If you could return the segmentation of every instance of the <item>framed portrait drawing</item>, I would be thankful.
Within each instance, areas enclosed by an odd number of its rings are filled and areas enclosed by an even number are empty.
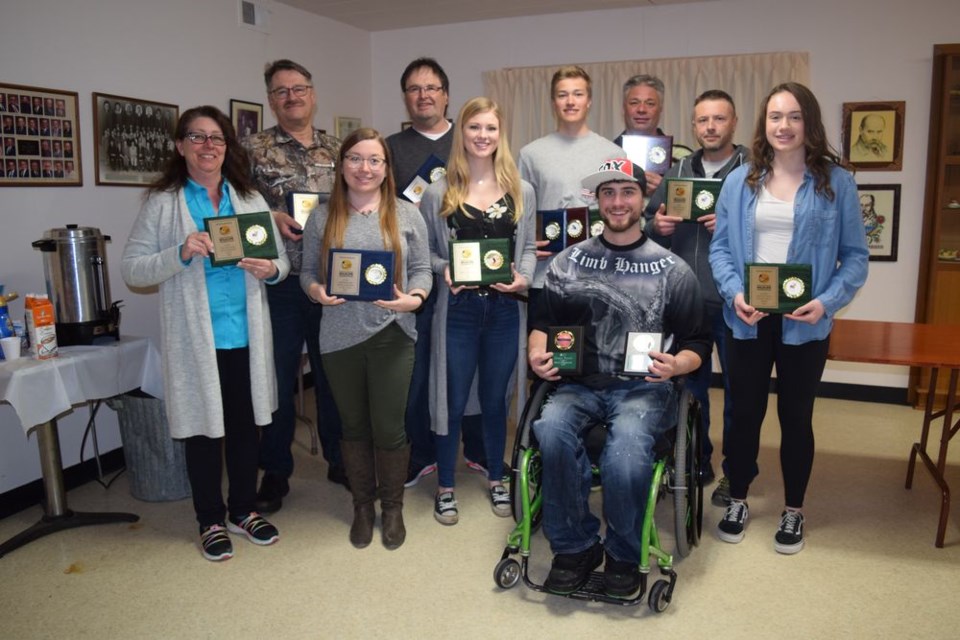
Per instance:
[[[897,184],[858,185],[859,202],[870,255],[870,261],[897,261],[898,240],[900,213],[900,200],[901,186]]]
[[[174,133],[179,116],[179,108],[175,105],[113,95],[92,93],[93,106],[96,185],[144,186],[156,179],[167,160],[175,153]]]
[[[352,117],[338,117],[335,118],[335,136],[342,141],[348,135],[361,127],[361,119]]]
[[[867,102],[843,103],[843,161],[859,170],[890,171],[900,171],[902,167],[904,121],[905,113],[905,102]]]
[[[82,186],[80,134],[78,118],[78,94],[74,92],[19,85],[0,83],[0,186]]]
[[[238,138],[244,138],[250,135],[260,132],[263,128],[263,105],[261,104],[232,99],[230,101],[230,113],[231,121],[236,131]]]

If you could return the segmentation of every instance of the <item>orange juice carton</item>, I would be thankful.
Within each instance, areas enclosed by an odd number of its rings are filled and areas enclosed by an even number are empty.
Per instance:
[[[54,308],[46,294],[27,294],[25,301],[25,318],[30,348],[30,354],[37,359],[48,359],[58,356],[58,351],[54,313]]]

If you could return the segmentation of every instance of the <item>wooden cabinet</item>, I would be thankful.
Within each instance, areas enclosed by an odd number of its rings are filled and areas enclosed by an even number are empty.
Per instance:
[[[960,325],[960,44],[934,45],[931,109],[923,226],[915,322]],[[925,403],[929,371],[911,370],[910,398],[917,404]],[[940,387],[945,390],[947,380],[939,380]],[[938,389],[938,400],[943,400],[939,397],[946,392]]]

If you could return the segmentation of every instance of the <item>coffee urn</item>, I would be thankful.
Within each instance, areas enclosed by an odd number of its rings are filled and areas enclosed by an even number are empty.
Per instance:
[[[103,236],[98,228],[69,224],[64,228],[55,228],[44,232],[42,240],[33,241],[32,246],[42,252],[47,293],[55,308],[57,340],[60,346],[89,345],[99,338],[112,337],[119,340],[120,305],[111,301],[105,243],[110,241],[110,236]]]

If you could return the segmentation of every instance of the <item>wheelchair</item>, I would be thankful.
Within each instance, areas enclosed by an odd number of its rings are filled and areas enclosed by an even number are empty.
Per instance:
[[[640,589],[633,598],[623,599],[607,595],[602,589],[602,572],[594,571],[580,589],[563,597],[629,606],[640,604],[647,592],[648,577],[651,572],[651,555],[655,560],[662,576],[650,588],[648,600],[649,608],[656,613],[664,612],[672,600],[677,576],[673,566],[675,557],[664,548],[654,518],[658,501],[673,496],[676,554],[686,558],[699,543],[702,530],[703,490],[700,465],[700,405],[679,379],[671,383],[678,386],[677,427],[668,430],[655,446],[653,470],[641,537]],[[525,406],[517,429],[511,464],[512,482],[512,510],[516,526],[507,537],[507,544],[494,570],[494,580],[500,589],[511,589],[522,580],[529,589],[553,594],[529,576],[528,567],[532,537],[542,523],[541,460],[532,427],[555,384],[545,382],[538,387]],[[603,478],[596,464],[606,435],[606,428],[599,424],[586,435],[585,444],[597,481]]]

